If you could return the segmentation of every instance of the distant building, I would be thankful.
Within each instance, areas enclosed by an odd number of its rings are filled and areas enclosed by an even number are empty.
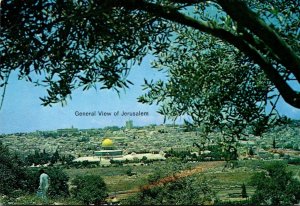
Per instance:
[[[59,135],[68,134],[72,135],[70,134],[78,133],[79,129],[78,131],[78,128],[74,128],[73,125],[71,128],[59,129],[57,129],[58,136]]]
[[[131,120],[127,121],[126,122],[126,129],[132,129],[133,127],[133,121]]]

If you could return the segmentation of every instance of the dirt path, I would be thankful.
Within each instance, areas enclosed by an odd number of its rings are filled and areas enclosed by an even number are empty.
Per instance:
[[[167,183],[176,181],[179,179],[193,175],[197,173],[199,173],[209,169],[214,168],[223,164],[225,163],[221,161],[215,161],[213,162],[204,162],[192,169],[188,169],[174,174],[174,175],[163,178],[151,184],[143,186],[142,189],[150,189],[157,186],[162,186],[162,185]]]
[[[142,190],[150,189],[154,187],[161,186],[167,183],[176,181],[179,179],[187,177],[193,175],[197,173],[203,172],[209,169],[214,168],[219,166],[224,165],[224,161],[214,161],[212,162],[203,162],[199,165],[198,166],[191,169],[187,169],[174,174],[175,175],[165,177],[157,181],[150,184],[135,188],[130,190],[114,193],[114,195],[110,195],[109,199],[110,198],[116,197],[118,199],[122,199],[128,195],[134,193],[136,193]]]

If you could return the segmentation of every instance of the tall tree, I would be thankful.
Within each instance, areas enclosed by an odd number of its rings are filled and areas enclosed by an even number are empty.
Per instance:
[[[66,100],[74,89],[81,87],[85,90],[91,87],[110,88],[116,88],[127,87],[130,82],[126,78],[131,65],[142,60],[147,53],[157,54],[172,42],[171,35],[175,34],[172,25],[175,23],[184,27],[208,34],[232,45],[254,62],[266,75],[269,80],[273,83],[287,103],[300,109],[300,93],[288,84],[292,79],[299,85],[300,77],[299,38],[299,1],[295,0],[287,2],[278,0],[270,1],[256,0],[252,1],[232,0],[215,0],[211,1],[201,0],[107,0],[100,1],[88,0],[30,0],[26,1],[14,0],[2,0],[1,5],[1,68],[0,77],[2,86],[5,90],[11,71],[18,70],[20,78],[47,87],[48,95],[40,99],[46,105]],[[213,11],[211,16],[208,11]]]
[[[242,185],[242,189],[241,194],[242,198],[247,198],[248,196],[246,189],[246,187],[244,183]]]

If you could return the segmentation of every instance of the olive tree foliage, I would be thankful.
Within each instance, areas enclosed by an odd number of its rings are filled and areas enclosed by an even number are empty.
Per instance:
[[[294,80],[298,85],[300,79],[299,36],[299,1],[293,0],[288,2],[279,0],[270,1],[262,0],[247,1],[237,0],[107,0],[100,1],[90,0],[29,0],[25,1],[15,0],[2,0],[1,5],[1,60],[0,85],[3,89],[3,98],[10,74],[13,70],[17,70],[20,78],[46,87],[47,95],[41,98],[43,105],[49,105],[59,102],[65,102],[66,98],[70,97],[73,90],[78,88],[87,89],[91,87],[100,88],[113,88],[118,89],[126,87],[131,83],[126,78],[131,65],[140,62],[146,54],[159,54],[162,49],[169,46],[172,42],[171,34],[176,34],[172,27],[174,23],[193,30],[208,34],[232,45],[255,63],[266,75],[269,80],[273,83],[287,103],[300,109],[300,96],[299,91],[289,85],[289,81]],[[213,10],[215,14],[209,16],[209,10]]]
[[[163,52],[160,53],[160,58],[152,64],[153,66],[167,73],[168,79],[167,81],[160,80],[156,82],[145,80],[144,90],[150,90],[144,95],[139,98],[139,102],[151,104],[155,102],[161,105],[160,113],[173,120],[180,116],[188,115],[196,125],[210,126],[207,128],[203,130],[212,130],[222,128],[230,130],[237,136],[242,135],[243,131],[246,126],[256,126],[261,125],[265,118],[271,116],[273,111],[267,114],[265,110],[266,104],[271,100],[276,101],[276,95],[269,95],[274,89],[273,84],[267,79],[265,74],[261,71],[257,65],[250,61],[236,49],[216,39],[188,29],[180,32],[173,44]],[[262,131],[259,128],[253,127],[253,132],[259,135]]]
[[[1,39],[1,49],[2,53],[0,78],[5,82],[0,86],[5,86],[11,70],[19,70],[19,79],[24,79],[38,85],[47,87],[47,96],[41,98],[44,105],[60,102],[64,103],[67,97],[71,95],[72,90],[80,87],[84,90],[97,86],[101,88],[118,88],[127,87],[131,83],[126,77],[131,66],[137,62],[141,62],[142,57],[146,55],[150,43],[161,42],[169,35],[167,27],[165,22],[156,20],[156,18],[141,11],[133,11],[122,8],[111,8],[106,1],[69,1],[57,0],[41,1],[31,0],[27,1],[11,0],[1,2],[1,28],[2,32]]]
[[[191,120],[186,122],[187,124],[202,129],[202,141],[210,141],[208,133],[215,131],[221,131],[221,138],[217,142],[222,145],[225,152],[226,160],[235,160],[237,157],[237,140],[245,137],[250,133],[257,135],[261,135],[269,125],[275,123],[278,116],[275,109],[275,104],[278,99],[278,95],[272,94],[274,87],[271,81],[268,80],[264,72],[253,62],[235,48],[217,39],[190,29],[178,28],[177,36],[172,45],[160,53],[160,58],[152,64],[154,67],[167,73],[168,77],[167,81],[160,80],[156,82],[145,80],[144,88],[148,92],[139,98],[139,102],[151,104],[156,103],[160,105],[159,112],[167,118],[175,120],[179,117],[184,116]],[[266,112],[266,106],[269,102],[274,106],[270,111]]]

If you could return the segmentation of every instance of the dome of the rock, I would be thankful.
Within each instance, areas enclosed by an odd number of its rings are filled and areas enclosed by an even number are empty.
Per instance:
[[[100,146],[105,147],[113,147],[113,141],[111,139],[107,138],[102,141],[102,145]]]

